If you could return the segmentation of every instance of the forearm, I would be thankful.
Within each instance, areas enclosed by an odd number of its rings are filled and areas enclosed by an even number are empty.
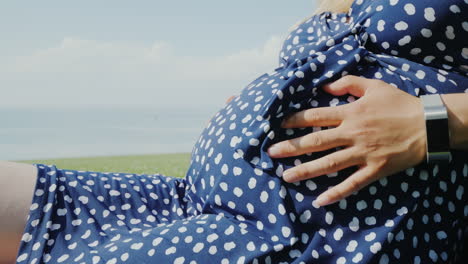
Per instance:
[[[468,93],[458,93],[454,94],[445,94],[441,96],[446,106],[448,111],[448,115],[450,135],[450,145],[452,149],[464,150],[468,150]]]

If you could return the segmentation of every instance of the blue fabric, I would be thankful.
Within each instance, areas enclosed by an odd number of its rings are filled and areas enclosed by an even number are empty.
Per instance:
[[[322,85],[348,74],[383,80],[414,96],[430,93],[467,92],[468,51],[466,44],[468,25],[468,2],[461,0],[434,1],[356,0],[348,14],[322,13],[307,20],[289,34],[280,53],[280,67],[250,83],[239,95],[212,118],[193,148],[191,165],[184,180],[158,175],[145,175],[87,172],[57,169],[53,166],[38,165],[39,171],[30,213],[18,257],[18,263],[335,263],[429,263],[453,261],[462,250],[468,212],[466,191],[468,175],[468,152],[455,152],[448,169],[423,164],[380,180],[336,204],[318,208],[311,203],[321,193],[350,175],[355,168],[293,184],[284,182],[281,175],[285,169],[321,157],[330,151],[297,157],[273,160],[266,153],[267,148],[276,142],[310,133],[321,128],[299,129],[282,129],[279,124],[286,115],[310,108],[346,104],[357,99],[351,96],[334,97],[320,90]]]

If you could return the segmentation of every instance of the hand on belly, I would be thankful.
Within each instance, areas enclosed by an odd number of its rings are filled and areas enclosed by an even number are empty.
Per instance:
[[[283,121],[283,128],[294,128],[318,126],[328,126],[333,128],[311,133],[305,136],[277,143],[269,148],[268,153],[273,158],[280,158],[296,156],[311,152],[316,152],[338,147],[342,149],[318,159],[300,165],[285,171],[282,176],[286,182],[295,182],[335,172],[353,166],[358,166],[359,170],[340,183],[320,195],[315,202],[319,206],[331,204],[346,197],[377,180],[421,163],[425,159],[426,149],[426,135],[423,108],[418,98],[382,81],[353,76],[346,76],[324,87],[325,91],[334,95],[341,95],[350,94],[361,98],[356,101],[348,104],[335,107],[327,107],[311,109],[296,113]]]

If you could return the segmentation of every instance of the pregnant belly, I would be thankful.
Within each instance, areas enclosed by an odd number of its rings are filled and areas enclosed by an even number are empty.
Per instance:
[[[392,175],[390,180],[384,178],[367,186],[357,193],[335,204],[322,208],[315,207],[313,203],[317,196],[353,173],[357,169],[353,167],[334,173],[292,184],[282,181],[282,174],[285,169],[323,156],[336,149],[285,159],[271,159],[266,152],[269,146],[277,142],[311,133],[322,128],[290,129],[281,129],[280,122],[290,113],[316,107],[326,107],[353,102],[357,99],[349,96],[335,97],[321,91],[320,86],[330,80],[325,77],[314,83],[321,75],[310,74],[310,78],[304,77],[297,71],[288,77],[288,69],[260,77],[244,89],[241,94],[222,109],[214,116],[201,135],[193,150],[192,163],[187,175],[189,189],[186,196],[194,214],[222,214],[234,220],[244,229],[267,238],[274,244],[305,249],[308,243],[317,243],[316,248],[321,247],[334,239],[341,240],[341,234],[358,234],[357,231],[379,234],[372,243],[385,243],[387,233],[406,225],[408,213],[417,208],[422,214],[429,213],[433,210],[424,206],[426,200],[436,200],[435,193],[428,194],[427,190],[439,188],[439,181],[427,181],[435,178],[437,171],[423,165]],[[425,87],[412,82],[404,82],[400,74],[392,72],[380,61],[359,64],[349,73],[370,78],[379,77],[383,80],[409,92],[415,92],[417,87]],[[463,185],[462,178],[451,178],[457,180],[451,187]],[[306,238],[301,246],[297,238],[304,238],[304,233]],[[342,72],[337,70],[336,74],[341,76]]]
[[[400,58],[376,55],[366,50],[354,38],[346,38],[327,53],[316,53],[310,57],[279,69],[272,73],[263,75],[248,85],[239,95],[216,114],[204,130],[193,149],[191,166],[186,174],[189,185],[186,196],[195,213],[222,213],[249,220],[252,225],[262,221],[261,227],[273,227],[280,220],[291,223],[296,219],[302,219],[303,224],[309,224],[315,221],[318,226],[323,225],[323,218],[315,218],[311,216],[311,210],[320,210],[311,204],[319,194],[328,188],[340,182],[357,169],[353,167],[338,172],[293,184],[282,181],[282,172],[291,167],[319,158],[336,149],[304,155],[298,157],[272,160],[267,154],[268,147],[277,142],[305,135],[324,128],[284,129],[279,125],[288,114],[316,107],[329,107],[352,102],[357,99],[349,95],[336,97],[323,92],[320,87],[324,84],[337,79],[346,74],[352,74],[369,78],[378,78],[414,95],[425,92],[422,88],[434,83],[436,77],[427,75],[424,80],[414,79],[414,72],[397,70],[405,63],[416,69],[422,66]],[[398,192],[399,186],[388,187],[384,178],[380,187],[385,187],[382,192]],[[364,207],[357,197],[352,196],[354,210]],[[376,185],[370,185],[362,190],[363,193],[375,193]],[[397,183],[404,180],[404,172],[392,177]],[[346,208],[347,201],[343,199],[337,207]],[[413,178],[414,186],[425,186]],[[344,49],[346,53],[334,52],[338,49]],[[457,78],[457,74],[450,74],[450,78]],[[335,63],[339,60],[347,63]],[[354,213],[359,214],[360,209]]]
[[[319,90],[313,83],[296,76],[287,76],[287,71],[283,70],[261,76],[246,87],[240,95],[215,114],[199,138],[192,152],[192,162],[187,174],[187,180],[190,184],[190,189],[186,194],[195,213],[224,213],[243,219],[250,219],[250,223],[256,225],[261,221],[260,225],[266,229],[271,228],[284,216],[283,222],[291,222],[290,214],[299,217],[304,214],[302,219],[306,224],[313,219],[306,219],[314,199],[331,184],[336,182],[336,173],[317,181],[310,180],[294,184],[285,183],[282,179],[282,172],[288,168],[324,155],[324,152],[290,158],[273,160],[265,153],[270,145],[283,140],[308,134],[322,128],[288,129],[281,129],[280,124],[284,117],[290,113],[313,107],[336,105],[350,102],[355,99],[347,96],[334,97]]]

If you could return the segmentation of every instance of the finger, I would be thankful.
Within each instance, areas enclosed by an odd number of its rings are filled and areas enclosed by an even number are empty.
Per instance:
[[[304,180],[327,174],[336,172],[351,166],[361,164],[363,161],[362,157],[356,154],[355,148],[347,148],[342,150],[337,151],[318,159],[302,164],[290,169],[286,170],[283,174],[283,179],[287,182],[295,182]]]
[[[329,189],[320,195],[314,202],[318,206],[323,206],[331,204],[341,200],[349,196],[353,193],[359,190],[373,182],[376,177],[376,170],[368,166],[364,166],[350,176],[345,180],[339,184]]]
[[[315,108],[302,111],[294,114],[290,116],[283,121],[282,128],[296,128],[318,126],[337,126],[341,123],[345,116],[347,105],[341,105],[334,107],[327,107]]]
[[[365,78],[351,75],[347,75],[339,79],[334,82],[324,85],[323,88],[326,92],[339,96],[347,94],[350,94],[358,97],[362,97],[368,89],[372,89],[375,85],[376,87],[375,80]]]
[[[236,96],[230,96],[230,97],[226,99],[226,104],[230,103]]]
[[[348,138],[346,133],[340,127],[314,132],[304,136],[280,142],[273,145],[268,149],[268,153],[271,157],[276,158],[280,158],[297,156],[308,153],[313,152],[321,151],[329,149],[336,147],[343,146],[351,143],[351,139]]]

